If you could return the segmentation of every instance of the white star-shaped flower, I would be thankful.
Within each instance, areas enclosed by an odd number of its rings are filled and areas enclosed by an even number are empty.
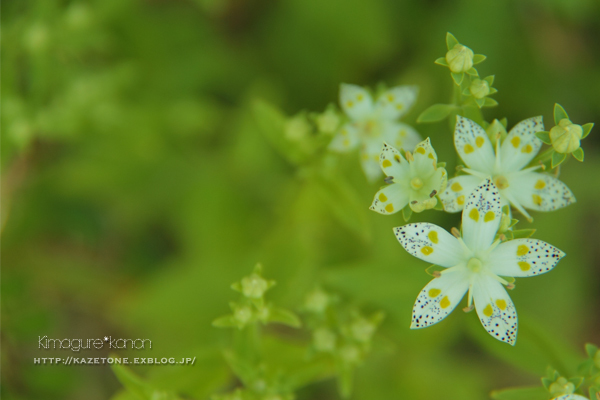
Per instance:
[[[462,210],[465,203],[465,197],[486,178],[491,176],[500,193],[502,205],[510,204],[531,221],[531,217],[525,209],[541,211],[552,211],[566,206],[576,201],[572,192],[563,182],[548,174],[536,172],[541,166],[525,168],[537,154],[543,143],[536,137],[535,133],[544,129],[541,116],[524,120],[513,127],[503,142],[497,141],[495,153],[492,144],[483,128],[470,119],[458,116],[454,136],[456,150],[468,168],[462,169],[469,174],[450,179],[446,190],[439,196],[447,212],[457,212]]]
[[[588,400],[587,398],[580,395],[574,394],[566,394],[568,395],[563,395],[555,398],[551,400]]]
[[[415,212],[420,212],[434,207],[437,203],[436,195],[445,189],[447,181],[447,174],[445,169],[437,166],[437,156],[428,138],[416,146],[414,153],[406,152],[406,158],[396,149],[385,143],[381,151],[380,160],[381,168],[386,176],[386,182],[391,183],[376,193],[370,209],[382,214],[391,214],[400,211],[407,205]]]
[[[457,238],[438,226],[428,223],[416,223],[394,228],[397,239],[410,254],[427,262],[446,268],[425,286],[418,296],[413,309],[411,329],[425,328],[442,320],[456,307],[468,290],[468,309],[472,308],[473,301],[480,320],[489,334],[501,341],[515,345],[517,333],[517,313],[513,303],[503,286],[510,283],[501,277],[531,277],[550,271],[565,254],[558,249],[542,241],[533,239],[519,239],[503,242],[495,238],[502,217],[500,195],[491,179],[487,179],[468,196],[462,215],[462,237]]]
[[[417,86],[399,86],[388,89],[384,92],[374,101],[371,95],[366,89],[356,85],[342,84],[340,90],[340,105],[350,121],[343,125],[330,143],[329,148],[334,151],[343,152],[350,151],[360,145],[360,151],[362,167],[368,179],[372,182],[381,176],[381,171],[379,165],[379,155],[384,141],[398,148],[413,149],[421,140],[419,134],[411,126],[396,121],[408,111],[415,101],[418,91]]]

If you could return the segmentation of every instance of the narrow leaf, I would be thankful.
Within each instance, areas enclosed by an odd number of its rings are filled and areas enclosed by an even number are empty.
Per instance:
[[[579,161],[582,162],[584,161],[584,152],[582,148],[581,147],[576,150],[572,152],[573,157]]]
[[[493,84],[495,77],[494,75],[491,75],[484,78],[484,79],[490,86],[493,85]]]
[[[445,57],[441,57],[435,60],[435,64],[436,64],[448,67],[448,64],[446,60]]]
[[[548,392],[542,387],[524,387],[522,388],[513,388],[496,391],[492,392],[491,395],[492,399],[501,400],[548,400]]]
[[[513,230],[513,234],[515,239],[518,238],[528,238],[532,236],[535,233],[536,229],[522,229],[520,230]]]
[[[451,73],[453,79],[456,84],[456,85],[460,85],[462,82],[464,77],[464,73]]]
[[[154,391],[154,389],[140,377],[128,368],[120,364],[116,364],[112,363],[111,368],[116,377],[127,390],[127,391],[141,400],[150,400]]]
[[[555,123],[557,126],[562,119],[569,119],[568,115],[564,109],[560,104],[556,103],[554,109],[554,117]]]
[[[594,125],[594,123],[589,123],[582,126],[583,131],[582,138],[582,139],[588,136],[590,132]]]
[[[298,328],[301,326],[301,322],[299,318],[293,312],[286,310],[282,308],[272,308],[269,313],[268,322],[275,322],[283,324],[291,327]]]
[[[422,112],[417,119],[417,123],[428,123],[440,121],[446,118],[454,108],[454,105],[442,104],[434,104]]]
[[[487,97],[486,96],[484,106],[486,107],[490,107],[497,106],[498,104],[498,102],[494,99]]]
[[[473,63],[474,65],[478,64],[482,62],[487,58],[485,55],[479,54],[475,54],[473,57]]]
[[[466,73],[472,76],[478,76],[478,71],[473,67],[470,68],[470,69],[466,71]]]
[[[598,351],[599,349],[596,345],[589,343],[588,342],[585,346],[585,349],[588,356],[593,359]]]
[[[537,137],[544,143],[550,145],[551,143],[550,137],[549,136],[549,132],[545,131],[535,132],[536,137]]]
[[[566,158],[566,154],[554,152],[552,156],[552,161],[551,165],[553,169],[554,168],[560,165]]]
[[[458,40],[449,32],[447,32],[446,38],[446,42],[448,50],[452,49],[452,48],[458,44],[459,44]]]
[[[407,222],[409,221],[411,217],[413,212],[411,208],[408,205],[402,209],[402,212],[404,220]]]

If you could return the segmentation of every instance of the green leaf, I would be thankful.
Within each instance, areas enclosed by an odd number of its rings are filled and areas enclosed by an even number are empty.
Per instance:
[[[582,377],[576,377],[568,379],[568,381],[574,384],[576,390],[581,386],[584,380],[584,378]]]
[[[409,221],[411,217],[413,212],[409,205],[406,205],[402,210],[403,217],[406,222],[408,222]]]
[[[460,85],[462,82],[464,77],[464,73],[451,73],[453,79],[456,85]]]
[[[478,76],[478,71],[473,67],[470,68],[470,69],[466,71],[466,73],[472,76]]]
[[[140,377],[128,368],[120,364],[112,363],[111,368],[116,377],[127,390],[127,391],[141,400],[151,400],[153,394],[155,389],[147,383]],[[120,356],[112,356],[118,358]]]
[[[435,60],[435,64],[441,65],[447,67],[448,65],[447,61],[446,61],[445,57],[441,57]]]
[[[502,125],[506,128],[507,128],[507,123],[508,125],[507,118],[503,118],[499,120]]]
[[[268,322],[275,322],[283,324],[291,327],[298,328],[301,326],[301,322],[298,316],[297,316],[292,312],[282,308],[272,308],[269,313]]]
[[[487,97],[486,96],[484,107],[490,107],[497,106],[498,104],[498,102],[494,99]]]
[[[487,82],[488,82],[489,86],[492,86],[494,81],[495,77],[494,75],[490,75],[490,76],[485,77],[483,80]]]
[[[453,105],[445,104],[434,104],[422,112],[417,119],[417,123],[428,123],[440,121],[446,118],[452,111],[455,107]]]
[[[582,139],[588,136],[590,132],[594,125],[594,123],[589,123],[582,126],[583,131],[582,138]]]
[[[589,389],[589,396],[590,400],[595,400],[594,397],[597,399],[600,399],[600,384],[599,386],[591,387]]]
[[[475,54],[473,57],[473,64],[476,65],[482,62],[487,58],[485,55],[479,54]]]
[[[469,88],[467,86],[462,92],[463,95],[466,96],[471,96],[471,93]]]
[[[285,126],[287,119],[281,111],[264,101],[260,100],[255,100],[252,104],[252,109],[259,131],[272,146],[288,161],[293,164],[299,164],[303,158],[297,147],[288,141],[285,137]]]
[[[491,87],[490,86],[488,95],[491,95],[496,93],[499,91],[495,88]]]
[[[580,146],[578,149],[572,152],[573,157],[579,161],[582,162],[584,161],[584,152],[582,148]]]
[[[483,98],[479,99],[474,99],[475,102],[479,108],[481,108],[485,105],[486,101],[486,98]]]
[[[518,238],[528,238],[532,236],[535,233],[536,229],[522,229],[520,230],[513,230],[513,235],[515,239]]]
[[[212,324],[215,327],[220,327],[218,328],[227,327],[237,327],[237,323],[234,319],[232,315],[226,315],[218,318],[213,321]]]
[[[588,343],[585,345],[585,349],[587,356],[593,359],[598,351],[599,350],[598,346],[595,345],[590,343]]]
[[[424,271],[428,274],[432,276],[436,276],[435,272],[440,272],[446,269],[448,269],[434,264],[430,266]]]
[[[554,152],[552,155],[552,161],[551,165],[553,169],[554,168],[560,165],[566,158],[566,154]]]
[[[451,49],[458,44],[459,44],[458,40],[449,32],[447,32],[446,39],[447,49],[449,50]]]
[[[498,391],[493,391],[491,394],[492,399],[501,400],[547,400],[549,396],[547,391],[542,387],[537,386],[535,387],[511,388]]]
[[[535,133],[536,137],[537,137],[544,143],[550,145],[551,143],[550,137],[549,136],[549,132],[545,131],[540,131]]]
[[[445,168],[447,164],[446,162],[438,162],[436,165],[437,168]]]
[[[555,102],[554,111],[554,116],[555,124],[558,125],[561,120],[564,119],[569,119],[568,115],[564,109],[560,104],[556,103]]]

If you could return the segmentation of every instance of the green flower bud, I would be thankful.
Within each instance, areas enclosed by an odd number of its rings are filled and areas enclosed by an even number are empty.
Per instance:
[[[319,328],[313,332],[313,340],[315,349],[320,352],[332,352],[335,348],[337,339],[335,334],[330,330],[326,328]]]
[[[498,232],[502,233],[507,231],[511,224],[512,220],[510,216],[506,214],[502,214],[500,225]]]
[[[245,277],[241,280],[242,291],[243,295],[249,298],[255,298],[253,299],[261,298],[268,289],[270,285],[268,281],[261,277],[260,275],[254,273],[249,276]]]
[[[472,50],[465,46],[457,43],[454,47],[447,52],[445,57],[449,68],[453,73],[459,73],[468,71],[473,65],[473,60],[474,54]]]
[[[490,94],[490,86],[488,82],[484,80],[479,79],[475,78],[477,79],[473,79],[469,88],[470,93],[477,99],[481,99],[485,97],[489,94]]]
[[[285,135],[288,140],[295,142],[299,142],[306,138],[311,134],[312,128],[310,124],[307,120],[305,115],[302,113],[293,117],[287,121],[285,128]]]
[[[370,341],[376,329],[375,325],[369,321],[361,317],[352,324],[350,329],[353,337],[359,342],[366,343]]]
[[[558,397],[563,395],[572,394],[576,389],[574,384],[563,377],[560,377],[554,382],[550,385],[549,390],[552,397]]]
[[[581,139],[583,134],[583,130],[581,126],[573,123],[569,120],[567,118],[560,120],[559,124],[552,128],[549,133],[552,145],[555,151],[559,153],[571,153],[579,148]]]
[[[332,134],[336,132],[339,126],[340,122],[340,118],[336,112],[332,108],[328,108],[324,113],[320,114],[316,117],[316,121],[317,127],[320,132],[326,133],[330,133]]]
[[[251,321],[253,314],[252,310],[249,306],[245,305],[241,305],[243,306],[237,306],[234,311],[233,316],[234,320],[238,323],[238,326],[242,327],[246,325],[247,323]]]
[[[317,288],[308,294],[305,300],[305,307],[307,310],[316,314],[320,314],[324,313],[326,309],[329,304],[329,296],[322,290]]]
[[[596,368],[600,369],[600,350],[598,350],[595,355],[593,359],[595,364]]]
[[[356,365],[360,363],[361,356],[360,351],[358,347],[353,345],[347,345],[340,349],[339,354],[342,360],[346,363],[352,365]]]

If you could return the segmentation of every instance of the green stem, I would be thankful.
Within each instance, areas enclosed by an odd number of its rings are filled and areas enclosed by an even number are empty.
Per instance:
[[[548,149],[541,153],[533,159],[529,165],[532,166],[536,166],[540,164],[541,163],[545,164],[546,162],[550,161],[554,152],[554,148],[553,147],[549,147]]]

